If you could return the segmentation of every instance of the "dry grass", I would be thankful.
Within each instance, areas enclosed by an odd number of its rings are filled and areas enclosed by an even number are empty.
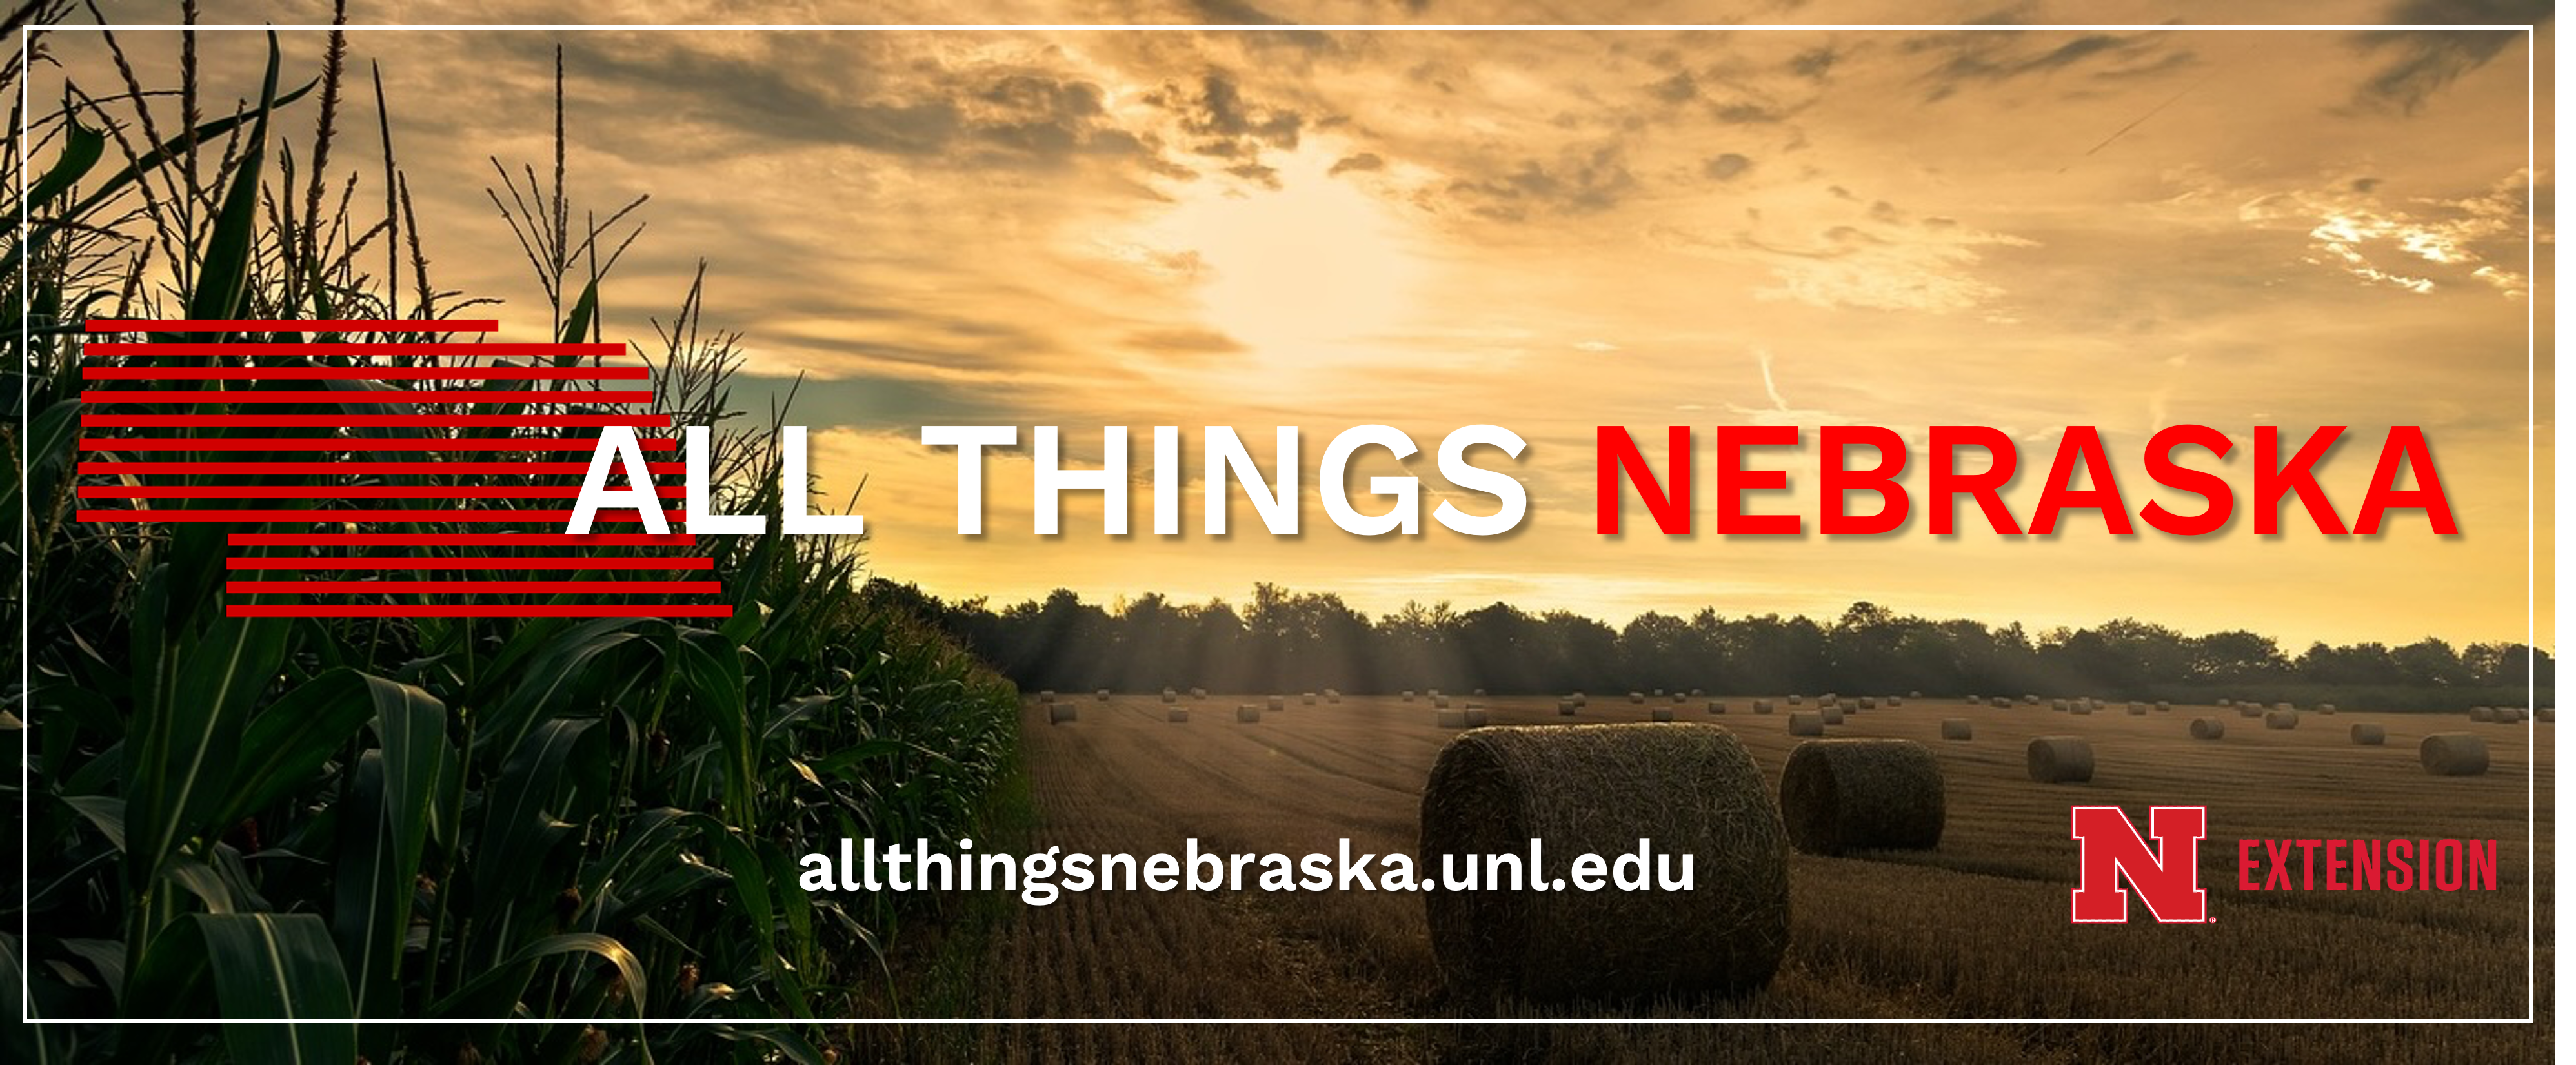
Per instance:
[[[1791,855],[1792,941],[1778,978],[1754,998],[1646,1002],[1633,1017],[2272,1017],[2308,1013],[2390,1017],[2521,1016],[2526,1007],[2526,901],[2536,893],[2544,1010],[2551,950],[2549,725],[2536,755],[2522,727],[2477,725],[2494,763],[2485,777],[2430,777],[2415,759],[2416,742],[2459,718],[2342,711],[2387,731],[2389,747],[2356,747],[2339,732],[2254,730],[2219,743],[2194,742],[2168,717],[2071,717],[2023,706],[1969,709],[1982,742],[1934,747],[1946,778],[1947,826],[1937,850],[1843,858]],[[1836,1062],[1875,1058],[1913,1062],[2534,1060],[2546,1055],[2555,1025],[2454,1027],[1972,1024],[1935,1027],[1761,1026],[1022,1026],[899,1030],[905,1060],[1123,1060]],[[1404,1017],[1462,1015],[1439,985],[1421,899],[1410,894],[1246,892],[1072,895],[1047,908],[995,904],[989,928],[957,938],[963,992],[939,1011],[990,1016]],[[1079,729],[1024,729],[1042,847],[1175,853],[1191,837],[1204,849],[1327,854],[1346,836],[1357,851],[1413,852],[1421,788],[1447,732],[1425,728],[1393,699],[1352,696],[1340,708],[1276,719],[1265,729],[1168,729],[1155,698],[1119,698]],[[2067,807],[2116,804],[2141,819],[2150,804],[2207,804],[2211,833],[2199,856],[2215,924],[2074,926],[2065,917],[2076,864]],[[2239,893],[2233,839],[2325,836],[2500,838],[2504,890],[2496,893]],[[2088,785],[2038,785],[2026,779],[2023,747],[2034,735],[2071,733],[2091,740],[2098,765]],[[1923,707],[1856,715],[1838,734],[1936,741],[1944,710]],[[1773,786],[1795,739],[1775,726],[1735,730]],[[1490,700],[1496,724],[1558,724],[1554,697]],[[1587,714],[1590,721],[1644,721],[1646,707],[1620,704]],[[2538,854],[2526,844],[2526,782],[2539,796]],[[1599,1007],[1553,1007],[1528,1016],[1598,1016]]]

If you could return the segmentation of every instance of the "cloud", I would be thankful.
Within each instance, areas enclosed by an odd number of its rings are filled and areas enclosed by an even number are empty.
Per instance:
[[[1935,65],[1920,76],[1927,85],[1925,100],[1938,102],[1975,85],[1995,85],[2026,78],[2081,70],[2087,79],[2129,79],[2160,73],[2196,62],[2194,54],[2179,45],[2175,35],[2090,33],[2073,35],[2033,32],[1949,32],[1917,38],[1904,44],[1904,53],[1936,57]]]
[[[1384,160],[1375,153],[1363,152],[1342,157],[1328,169],[1328,176],[1337,176],[1346,172],[1372,172],[1382,170],[1385,165]]]
[[[1277,169],[1258,163],[1244,163],[1225,168],[1227,173],[1250,182],[1275,190],[1281,187]]]
[[[823,47],[801,46],[789,35],[757,38],[731,49],[694,45],[681,35],[600,34],[569,37],[563,47],[568,81],[574,95],[652,109],[666,117],[666,135],[648,141],[604,143],[609,150],[655,163],[785,144],[844,146],[950,166],[1056,169],[1085,157],[1140,159],[1156,154],[1152,137],[1123,127],[1107,113],[1103,88],[1059,64],[1061,57],[1035,49],[1020,55],[931,52],[867,35],[841,35]],[[553,44],[534,35],[498,35],[495,46],[535,60]]]
[[[1773,202],[1744,211],[1748,223],[1730,232],[1717,233],[1664,224],[1649,229],[1649,240],[1668,250],[1702,257],[1754,264],[1766,270],[1775,284],[1753,290],[1756,299],[1798,302],[1824,308],[1942,313],[1973,309],[2004,297],[2006,290],[1978,275],[1987,248],[2036,246],[2036,242],[2014,235],[1977,229],[1945,216],[1917,217],[1884,200],[1868,200],[1839,185],[1819,190],[1801,187],[1770,190]]]
[[[1226,70],[1211,68],[1203,74],[1194,90],[1170,82],[1144,99],[1176,116],[1179,136],[1188,142],[1190,152],[1200,156],[1232,161],[1222,169],[1233,176],[1270,188],[1278,188],[1277,171],[1261,161],[1265,150],[1293,150],[1300,146],[1305,117],[1294,109],[1257,104],[1247,99],[1237,79]]]
[[[2355,34],[2354,43],[2363,53],[2391,56],[2356,89],[2354,103],[2362,108],[2414,114],[2441,90],[2464,75],[2483,66],[2526,37],[2517,29],[2490,30],[2411,30],[2371,31]],[[2554,6],[2547,0],[2404,0],[2389,13],[2388,22],[2409,25],[2547,25],[2554,19]]]
[[[1499,178],[1454,181],[1447,189],[1480,215],[1495,219],[1517,221],[1526,218],[1532,210],[1565,214],[1584,214],[1607,210],[1638,189],[1638,180],[1625,164],[1621,147],[1612,142],[1587,149],[1570,149],[1552,162],[1525,160],[1513,171]]]
[[[1752,160],[1739,153],[1728,152],[1709,158],[1703,165],[1703,172],[1708,178],[1718,181],[1729,181],[1745,173],[1752,166]]]
[[[1205,328],[1183,327],[1132,332],[1125,337],[1125,346],[1133,350],[1157,355],[1195,356],[1238,354],[1248,350],[1242,343],[1220,331]]]
[[[1191,0],[1188,5],[1198,16],[1191,21],[1209,25],[1279,26],[1297,25],[1296,21],[1278,16],[1243,0]],[[1267,32],[1253,35],[1252,42],[1255,47],[1283,44],[1312,51],[1328,49],[1332,43],[1329,35],[1320,31]]]
[[[1958,233],[1945,238],[1927,231],[1914,239],[1888,239],[1856,227],[1843,226],[1826,232],[1819,247],[1800,250],[1773,249],[1772,273],[1779,284],[1756,292],[1760,298],[1801,302],[1820,307],[1941,313],[1971,309],[2002,297],[2005,290],[1976,276],[1971,269],[1983,260],[1978,245],[2028,246],[2031,242],[1999,234]]]
[[[1791,59],[1789,66],[1791,71],[1799,76],[1820,81],[1827,77],[1841,55],[1830,46],[1821,46],[1800,53]]]
[[[1659,101],[1676,104],[1689,101],[1698,95],[1697,85],[1688,71],[1681,71],[1651,85],[1648,90],[1649,94]]]
[[[2311,254],[2306,261],[2344,271],[2366,282],[2428,295],[2443,286],[2477,284],[2517,299],[2528,294],[2528,279],[2510,263],[2524,250],[2526,174],[2518,171],[2483,192],[2454,199],[2420,198],[2390,205],[2378,195],[2378,181],[2337,182],[2320,189],[2268,194],[2247,202],[2237,211],[2240,221],[2263,228],[2305,227]]]

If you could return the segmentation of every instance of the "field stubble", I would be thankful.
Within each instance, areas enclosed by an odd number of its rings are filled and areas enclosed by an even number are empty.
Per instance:
[[[906,1037],[911,1049],[977,1060],[1290,1059],[1297,1060],[1844,1061],[1875,1054],[1922,1062],[2510,1060],[2545,1054],[2549,1039],[2551,726],[2470,725],[2452,716],[2347,711],[2296,730],[2233,730],[2218,743],[2190,740],[2187,723],[2207,707],[2085,716],[1920,699],[1849,715],[1830,735],[1914,739],[1932,748],[1946,775],[1949,820],[1937,851],[1792,856],[1792,944],[1778,979],[1754,997],[1531,1010],[1522,1017],[2402,1018],[2521,1017],[2527,1008],[2526,900],[2537,899],[2539,1025],[2041,1025],[2000,1021],[1939,1026],[1311,1025],[1025,1025]],[[1072,893],[1043,908],[1004,901],[947,951],[961,974],[945,1008],[970,1015],[1036,1017],[1440,1017],[1488,1013],[1444,994],[1417,895],[1397,892],[1266,892]],[[1208,852],[1329,853],[1346,837],[1355,852],[1414,853],[1421,787],[1448,731],[1421,705],[1374,697],[1273,712],[1249,726],[1207,712],[1175,725],[1156,696],[1087,703],[1080,723],[1050,727],[1033,705],[1023,715],[1038,848],[1177,855],[1189,838]],[[2207,925],[2157,925],[2134,898],[2130,924],[2075,926],[2066,916],[2077,865],[2068,806],[2118,804],[2142,825],[2152,804],[2207,805],[2211,823],[2199,857],[2214,920]],[[2500,892],[2239,892],[2237,838],[2498,838]],[[2047,733],[2091,738],[2099,766],[2089,785],[2037,785],[2024,774],[2023,745]],[[2416,762],[2421,735],[2464,728],[2486,733],[2495,762],[2485,777],[2432,778]],[[1775,786],[1794,739],[1783,715],[1700,714],[1687,715],[1734,729]],[[1485,699],[1494,724],[1563,724],[1552,696]],[[1652,707],[1600,702],[1571,721],[1645,721]],[[2537,856],[2526,842],[2526,772],[2536,753]],[[2353,746],[2342,727],[2360,721],[2386,727],[2387,747]],[[1940,740],[1942,717],[1972,717],[1974,741]],[[1183,703],[1214,711],[1241,699],[1215,696]]]

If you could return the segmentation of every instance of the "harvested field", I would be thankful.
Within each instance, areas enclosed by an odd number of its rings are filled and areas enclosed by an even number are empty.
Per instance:
[[[1843,858],[1791,854],[1791,945],[1772,984],[1750,998],[1504,1007],[1530,1016],[2267,1017],[2322,1011],[2348,1016],[2520,1017],[2526,1008],[2525,903],[2533,867],[2523,810],[2527,771],[2540,794],[2539,964],[2548,1001],[2551,725],[2537,725],[2539,764],[2523,729],[2481,725],[2494,764],[2484,777],[2431,776],[2416,757],[2422,736],[2458,729],[2459,717],[2341,710],[2344,721],[2383,728],[2386,747],[2355,746],[2343,730],[2255,730],[2197,743],[2170,717],[2051,714],[2045,705],[1965,709],[1979,742],[1941,744],[1942,722],[1962,708],[1924,704],[1847,717],[1835,736],[1905,738],[1930,745],[1946,778],[1948,821],[1937,849]],[[984,916],[946,938],[944,958],[897,959],[899,984],[915,966],[945,974],[912,1012],[979,1016],[1483,1016],[1442,989],[1421,898],[1408,892],[1073,893],[1044,908],[990,895],[960,905]],[[1169,728],[1157,697],[1120,695],[1074,728],[1023,729],[1037,815],[1029,840],[1074,851],[1179,852],[1190,838],[1206,851],[1329,853],[1346,837],[1355,851],[1414,854],[1422,789],[1439,748],[1458,732],[1425,727],[1427,710],[1368,695],[1245,729]],[[988,1026],[885,1033],[911,1056],[956,1060],[1110,1061],[1204,1057],[1346,1061],[1838,1061],[1881,1054],[1932,1062],[2394,1060],[2422,1051],[2420,1029],[2389,1027],[1991,1025],[1936,1027],[1630,1028],[1403,1026]],[[2198,856],[2215,923],[2159,926],[2136,904],[2128,925],[2072,926],[2066,914],[2077,863],[2066,812],[2071,804],[2117,804],[2138,817],[2156,803],[2208,805],[2211,831]],[[2503,890],[2493,893],[2239,892],[2234,840],[2323,836],[2499,838]],[[2551,1024],[2443,1027],[2445,1058],[2516,1061],[2546,1054]],[[2084,736],[2098,759],[2089,784],[2040,785],[2027,778],[2023,749],[2034,735]],[[1733,729],[1774,789],[1795,737],[1766,722]],[[1484,699],[1493,724],[1561,725],[1557,695]],[[1587,711],[1584,722],[1647,722],[1651,709],[1625,700]],[[2214,708],[2176,705],[2187,720]]]

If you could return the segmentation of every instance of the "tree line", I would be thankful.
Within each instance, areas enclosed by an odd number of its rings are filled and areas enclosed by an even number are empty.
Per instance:
[[[954,635],[1024,689],[1152,691],[1168,686],[1227,692],[1392,692],[1404,689],[1509,693],[1669,691],[2087,695],[2121,699],[2345,701],[2374,709],[2455,709],[2478,703],[2521,704],[2528,667],[2547,703],[2554,688],[2554,659],[2520,643],[2453,644],[2431,636],[2404,645],[2315,643],[2293,655],[2271,637],[2243,629],[2195,635],[2131,618],[2033,633],[2022,625],[1908,616],[1864,600],[1824,622],[1804,616],[1645,613],[1619,628],[1569,611],[1531,613],[1501,602],[1467,611],[1415,602],[1373,619],[1330,593],[1308,593],[1260,582],[1240,607],[1221,600],[1186,604],[1152,593],[1106,605],[1086,602],[1068,589],[994,610],[982,598],[953,602],[879,578],[868,593]]]

